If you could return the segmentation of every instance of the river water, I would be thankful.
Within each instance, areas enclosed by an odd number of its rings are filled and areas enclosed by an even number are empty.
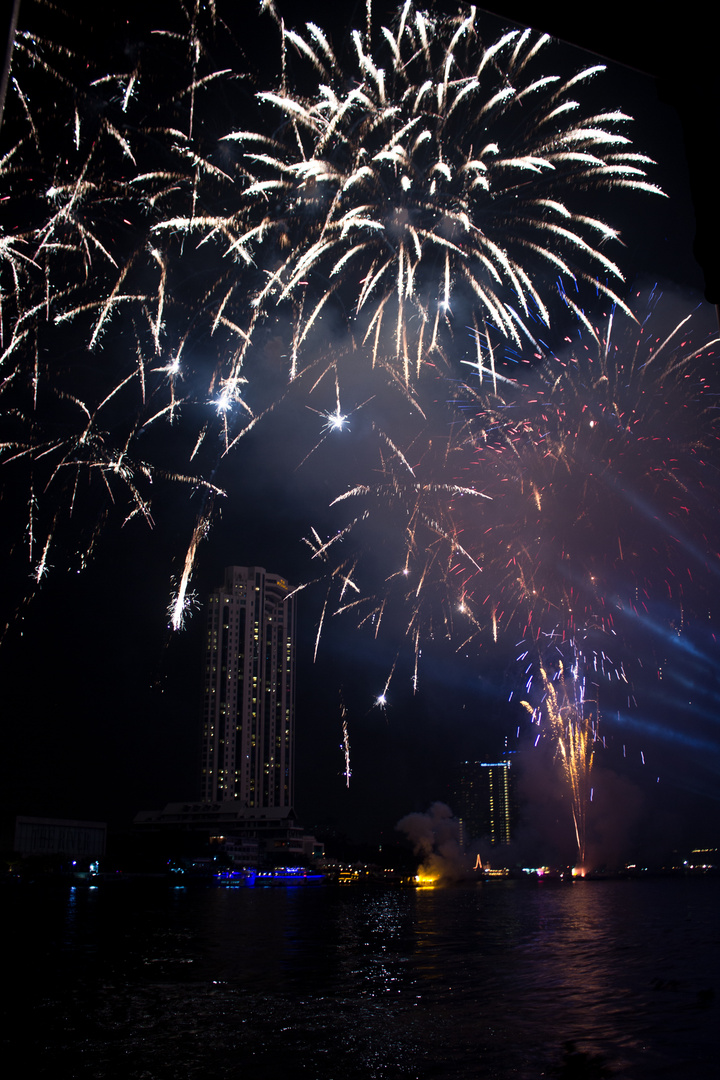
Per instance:
[[[496,881],[481,885],[425,890],[380,887],[239,889],[154,887],[127,884],[77,888],[21,886],[2,890],[4,985],[12,991],[4,1010],[4,1061],[21,1060],[23,1075],[128,1080],[239,1080],[246,1077],[333,1080],[360,1078],[626,1078],[702,1078],[716,1075],[720,1036],[720,880],[658,879],[567,883]]]

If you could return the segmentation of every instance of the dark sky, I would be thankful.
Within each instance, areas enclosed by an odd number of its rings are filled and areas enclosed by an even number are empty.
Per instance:
[[[19,557],[22,529],[9,527],[7,600],[0,620],[10,624],[0,651],[0,681],[3,688],[2,808],[4,830],[17,813],[127,822],[136,811],[196,796],[200,714],[200,680],[204,598],[229,564],[261,565],[298,583],[313,576],[304,539],[312,527],[333,528],[326,504],[362,476],[370,429],[366,411],[353,415],[347,446],[325,443],[301,465],[319,438],[318,416],[289,399],[228,459],[220,460],[213,481],[227,491],[200,554],[193,582],[200,608],[180,634],[166,628],[171,575],[178,575],[199,508],[188,489],[161,485],[153,497],[154,530],[137,516],[122,528],[112,512],[86,569],[78,574],[71,539],[52,548],[49,574],[28,604],[18,602],[29,566]],[[461,654],[441,641],[423,641],[418,693],[412,693],[413,650],[401,631],[405,615],[397,611],[380,639],[346,619],[323,635],[316,664],[311,654],[324,595],[322,586],[299,595],[296,811],[309,827],[337,829],[359,839],[393,838],[395,823],[406,813],[425,810],[434,800],[448,800],[454,762],[499,755],[506,739],[523,753],[528,819],[526,845],[553,846],[562,816],[549,762],[514,737],[525,716],[518,704],[514,641]],[[719,828],[716,645],[711,630],[695,628],[692,653],[671,640],[662,695],[651,680],[638,679],[637,709],[619,724],[610,714],[602,723],[608,748],[597,752],[597,847],[610,857],[679,843],[716,841]],[[620,203],[626,276],[639,287],[655,281],[682,306],[700,304],[704,275],[692,255],[694,223],[680,120],[650,76],[618,67],[604,76],[605,105],[634,115],[633,141],[659,163],[650,178],[663,186],[670,199]],[[237,70],[254,72],[257,86],[276,68],[276,39],[268,17],[260,20],[255,2],[231,7],[235,40],[223,39],[224,63],[240,48]],[[148,33],[141,4],[117,4],[110,53],[129,58]],[[88,49],[96,65],[102,53],[89,6],[73,43],[80,57]],[[276,5],[293,25],[308,17],[328,27],[326,3],[283,4]],[[353,8],[356,26],[363,18],[364,4],[336,5],[331,27],[336,43]],[[340,744],[342,706],[349,720],[352,780],[346,788]],[[25,515],[27,496],[3,484],[3,514]],[[395,664],[386,710],[373,705]],[[153,19],[174,18],[174,4],[154,5]],[[20,23],[37,18],[36,5],[23,2]],[[165,452],[170,465],[182,440],[176,438]],[[147,450],[162,457],[164,450],[150,435]],[[718,607],[710,594],[707,605],[715,627]],[[393,543],[389,527],[378,542]],[[12,139],[12,117],[2,139]],[[280,325],[277,350],[284,349]]]

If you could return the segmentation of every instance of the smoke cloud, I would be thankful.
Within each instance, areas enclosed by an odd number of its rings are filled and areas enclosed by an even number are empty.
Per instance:
[[[411,813],[400,820],[396,826],[397,830],[404,833],[413,845],[414,853],[422,857],[422,863],[419,869],[419,875],[437,882],[443,881],[448,882],[461,880],[468,875],[469,870],[467,857],[460,845],[459,834],[459,823],[449,806],[440,802],[434,802],[426,813]]]

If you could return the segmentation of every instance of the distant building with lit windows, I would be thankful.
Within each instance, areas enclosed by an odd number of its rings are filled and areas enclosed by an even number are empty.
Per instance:
[[[294,730],[295,716],[295,607],[287,580],[260,567],[227,566],[224,582],[209,598],[204,656],[204,679],[201,801],[218,805],[232,801],[239,808],[250,810],[291,810],[293,803]]]
[[[209,596],[204,650],[201,789],[199,801],[169,803],[160,811],[139,811],[133,822],[144,834],[174,834],[176,845],[184,838],[192,846],[204,845],[206,851],[221,852],[237,866],[298,866],[318,847],[314,837],[306,837],[294,811],[295,653],[296,625],[295,603],[286,580],[259,567],[226,567],[224,583]]]
[[[454,794],[453,809],[460,823],[460,842],[466,848],[472,840],[489,839],[492,845],[506,844],[511,841],[516,818],[514,792],[514,777],[511,767],[511,760],[509,756],[495,762],[464,762],[458,767]]]

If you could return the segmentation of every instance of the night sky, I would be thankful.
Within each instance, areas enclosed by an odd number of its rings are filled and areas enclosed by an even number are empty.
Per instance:
[[[201,503],[190,485],[157,483],[152,490],[152,529],[140,514],[124,524],[122,507],[80,499],[72,517],[64,513],[48,557],[49,571],[38,589],[30,579],[26,535],[28,493],[18,472],[0,463],[4,596],[0,625],[7,626],[0,652],[2,694],[2,825],[7,839],[15,813],[106,821],[122,828],[137,811],[197,797],[204,601],[229,564],[261,565],[299,585],[316,574],[304,536],[329,534],[343,517],[328,504],[342,491],[364,480],[374,460],[373,428],[395,404],[379,400],[352,413],[348,430],[320,443],[322,419],[297,396],[289,395],[227,457],[207,446],[204,467],[227,496],[214,500],[212,528],[201,544],[192,583],[198,606],[180,633],[167,628],[172,578],[178,579]],[[340,616],[324,631],[315,663],[312,650],[326,592],[322,584],[298,596],[296,811],[305,826],[371,841],[394,839],[398,819],[451,797],[453,765],[464,759],[495,758],[507,743],[522,759],[525,823],[517,855],[562,858],[571,842],[569,816],[547,749],[532,750],[512,632],[495,644],[482,636],[462,651],[436,634],[423,636],[417,693],[412,691],[413,655],[403,610],[390,611],[381,635]],[[607,745],[596,752],[594,841],[598,856],[609,861],[716,841],[720,832],[717,645],[717,579],[710,574],[705,596],[680,636],[668,613],[648,636],[639,628],[635,656],[663,656],[662,686],[655,670],[633,668],[634,707],[621,709],[610,693],[601,704],[601,731]],[[666,78],[661,88],[644,72],[613,66],[593,90],[602,106],[630,112],[633,144],[657,162],[648,175],[670,198],[625,194],[588,209],[621,229],[625,247],[612,249],[627,278],[626,297],[658,284],[673,312],[693,311],[709,334],[714,330],[715,312],[703,297],[703,271],[692,255],[695,226],[681,125]],[[91,68],[131,66],[155,26],[180,27],[176,4],[152,5],[152,28],[140,4],[111,4],[116,20],[105,43],[91,13],[76,27],[60,18],[52,29],[71,41],[76,58],[58,60],[80,85]],[[233,34],[217,34],[218,67],[232,66],[238,75],[226,111],[245,109],[250,123],[255,89],[276,85],[279,56],[276,28],[253,1],[222,5]],[[97,374],[92,365],[120,365],[132,343],[130,328],[118,319],[104,348],[78,362],[80,329],[44,333],[43,349],[89,393]],[[200,426],[199,405],[185,426],[150,428],[139,451],[142,458],[189,474],[193,432]],[[339,53],[345,27],[363,24],[364,4],[337,4],[330,22],[326,3],[283,4],[275,5],[292,26],[311,18],[330,31]],[[265,330],[258,400],[270,399],[282,382],[289,327],[280,317]],[[388,554],[402,540],[396,521],[381,514],[370,523],[366,580],[382,580]],[[2,191],[17,218],[1,222],[7,232],[33,210],[21,193],[28,174],[5,172]],[[2,138],[5,153],[21,129],[18,105],[10,92]],[[352,777],[346,787],[341,741],[343,708],[349,725]],[[83,569],[77,554],[102,514],[108,518]],[[19,26],[38,27],[42,6],[23,0]],[[349,395],[357,407],[375,390],[359,376]],[[558,63],[569,71],[587,62],[560,45]],[[47,81],[39,77],[33,107],[46,112]],[[222,114],[205,117],[199,104],[197,124],[233,126]],[[338,324],[327,318],[338,350],[348,349]],[[12,409],[3,405],[2,423],[14,438]],[[385,709],[374,704],[392,672]],[[184,300],[192,305],[193,279],[183,282]],[[141,219],[124,225],[128,246]],[[51,418],[59,431],[65,421],[59,404]],[[448,391],[430,387],[430,397],[443,403]],[[636,67],[653,69],[645,52]],[[335,406],[330,393],[317,410]],[[65,109],[73,95],[62,95],[58,108]],[[58,152],[49,140],[44,156]]]

